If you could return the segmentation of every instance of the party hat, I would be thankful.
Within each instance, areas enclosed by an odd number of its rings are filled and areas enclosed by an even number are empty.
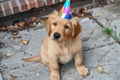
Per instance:
[[[72,17],[71,13],[70,12],[71,7],[70,6],[70,0],[66,0],[64,4],[60,10],[59,15],[61,18],[67,19],[71,19]]]

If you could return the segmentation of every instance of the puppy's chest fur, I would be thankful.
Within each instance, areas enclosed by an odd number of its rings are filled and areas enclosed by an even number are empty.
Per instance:
[[[75,43],[69,46],[64,47],[66,46],[64,46],[60,47],[60,53],[58,54],[59,62],[64,64],[65,63],[66,63],[72,60],[75,54],[78,53],[79,53],[80,49],[81,51],[81,47],[78,42],[77,44]]]
[[[61,52],[58,56],[59,60],[59,62],[63,64],[68,62],[72,60],[73,58],[73,56],[74,54],[70,52],[68,47],[63,47],[65,48],[61,48]]]

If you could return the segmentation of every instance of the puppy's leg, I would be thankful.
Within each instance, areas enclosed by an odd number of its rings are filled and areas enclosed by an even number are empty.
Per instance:
[[[82,77],[83,75],[83,77],[88,75],[89,73],[88,69],[83,65],[83,60],[82,53],[82,49],[80,52],[75,54],[74,58],[75,62],[75,67],[76,65],[77,70]]]
[[[59,67],[58,61],[57,57],[49,57],[49,65],[51,73],[50,78],[50,80],[60,80]]]

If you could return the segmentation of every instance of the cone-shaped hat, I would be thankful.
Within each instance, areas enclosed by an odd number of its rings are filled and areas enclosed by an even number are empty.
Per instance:
[[[71,19],[72,17],[71,13],[70,12],[71,7],[70,6],[70,0],[66,0],[64,4],[60,10],[59,15],[61,18],[67,19]]]

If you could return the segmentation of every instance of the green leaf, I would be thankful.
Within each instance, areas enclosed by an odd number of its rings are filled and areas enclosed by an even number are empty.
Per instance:
[[[102,32],[103,32],[112,37],[116,42],[120,42],[120,32],[118,35],[117,31],[117,27],[115,25],[114,29],[112,28],[102,28]]]
[[[113,29],[107,28],[103,28],[102,31],[103,32],[109,35],[112,35],[113,31]]]

